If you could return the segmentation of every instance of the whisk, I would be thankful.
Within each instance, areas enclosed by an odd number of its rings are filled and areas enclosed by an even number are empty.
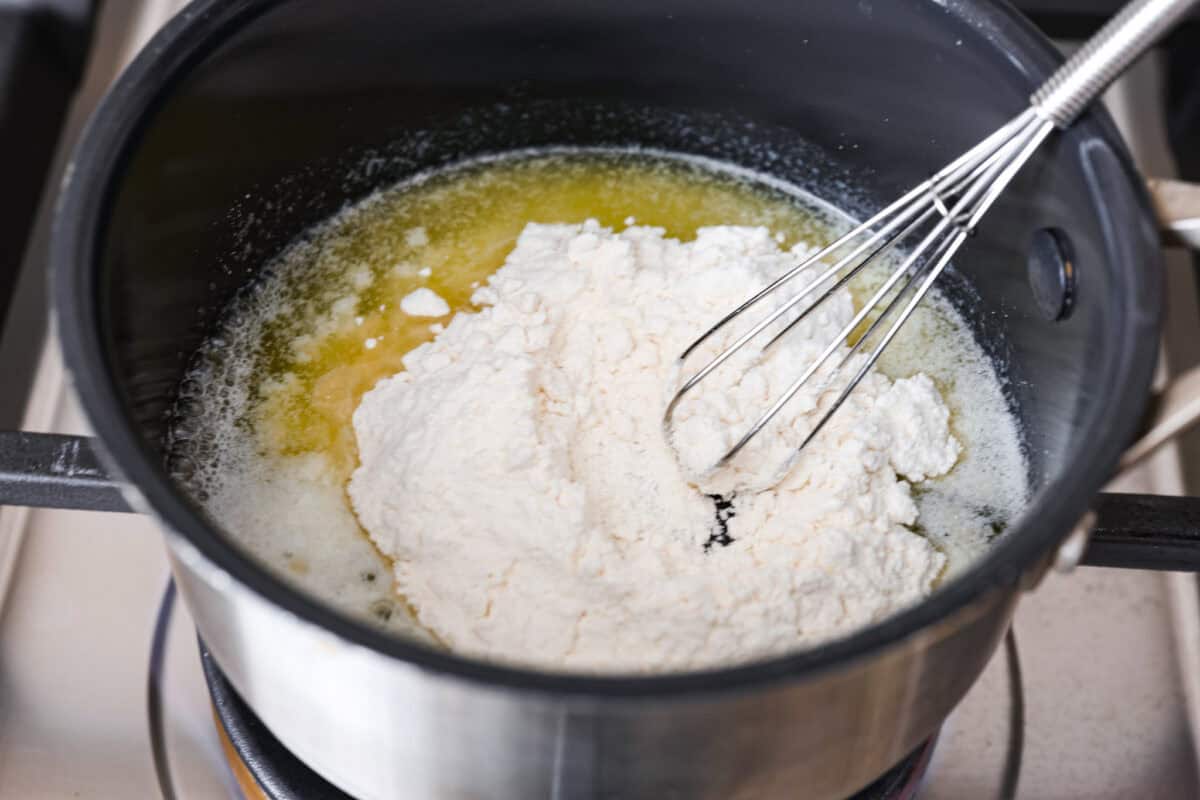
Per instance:
[[[681,364],[712,336],[818,262],[841,256],[801,289],[771,311],[684,381],[664,411],[664,427],[670,436],[675,412],[683,397],[743,347],[763,334],[770,337],[762,347],[764,353],[873,261],[898,243],[926,231],[915,247],[905,254],[897,267],[839,333],[719,460],[713,469],[727,465],[835,355],[901,281],[905,281],[862,334],[825,375],[822,391],[896,310],[903,309],[797,449],[798,453],[816,437],[889,345],[969,235],[1016,174],[1055,128],[1065,128],[1130,64],[1180,19],[1198,0],[1133,0],[1031,95],[1029,107],[964,154],[863,223],[771,282],[712,326],[680,355]],[[792,309],[836,277],[835,281],[798,313]],[[789,312],[796,316],[782,321],[780,331],[768,330]]]

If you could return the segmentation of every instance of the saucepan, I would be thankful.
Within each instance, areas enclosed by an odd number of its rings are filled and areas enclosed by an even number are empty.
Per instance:
[[[1192,377],[1149,404],[1164,302],[1159,224],[1146,187],[1105,112],[1095,109],[1040,151],[964,250],[945,287],[1006,379],[1009,400],[1021,423],[1032,489],[1027,509],[979,562],[914,608],[826,645],[728,668],[649,676],[566,674],[485,663],[383,633],[333,611],[252,560],[168,477],[163,442],[168,410],[188,361],[229,301],[287,242],[345,205],[416,172],[482,153],[548,145],[649,146],[709,156],[768,172],[864,214],[939,167],[1025,106],[1030,92],[1060,61],[1050,43],[1009,6],[985,0],[669,0],[494,3],[296,0],[198,0],[165,27],[112,87],[69,164],[58,204],[52,250],[55,312],[69,368],[97,439],[7,434],[2,501],[138,511],[160,520],[176,581],[203,639],[237,692],[284,745],[335,785],[358,797],[840,797],[856,792],[931,735],[975,680],[1007,628],[1016,601],[1054,561],[1188,569],[1200,568],[1200,500],[1098,494],[1149,419],[1167,420],[1130,453],[1139,458],[1187,422],[1200,379]],[[1190,203],[1187,187],[1171,187],[1166,205]]]

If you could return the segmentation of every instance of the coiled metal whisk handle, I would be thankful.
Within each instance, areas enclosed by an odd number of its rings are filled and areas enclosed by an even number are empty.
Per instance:
[[[1030,98],[1032,104],[1044,118],[1054,122],[1059,128],[1066,128],[1120,74],[1190,10],[1199,0],[1132,0],[1048,79]]]

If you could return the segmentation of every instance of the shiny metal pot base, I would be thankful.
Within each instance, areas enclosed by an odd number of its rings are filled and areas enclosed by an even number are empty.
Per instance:
[[[354,800],[351,796],[329,783],[283,746],[245,703],[229,683],[201,640],[200,653],[203,674],[211,697],[214,713],[232,769],[247,800]],[[866,787],[851,796],[850,800],[909,800],[915,797],[927,770],[937,739],[936,733],[916,749]],[[255,785],[247,786],[249,778]]]

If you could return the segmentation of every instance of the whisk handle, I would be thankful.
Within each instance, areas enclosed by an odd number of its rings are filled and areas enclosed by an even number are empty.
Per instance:
[[[1030,96],[1031,103],[1043,117],[1052,121],[1060,128],[1067,127],[1111,82],[1183,17],[1199,0],[1132,0],[1090,39]]]

